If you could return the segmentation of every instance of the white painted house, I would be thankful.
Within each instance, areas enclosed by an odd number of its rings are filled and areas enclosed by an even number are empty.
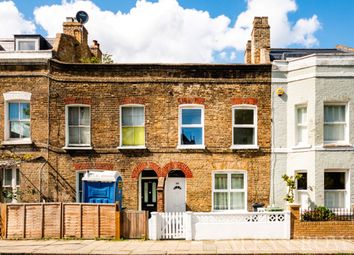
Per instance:
[[[271,196],[270,203],[280,207],[285,205],[286,184],[281,177],[285,173],[292,176],[296,173],[301,173],[303,177],[297,182],[296,201],[304,207],[324,205],[330,208],[350,208],[354,202],[354,52],[349,52],[354,49],[341,47],[336,49],[317,49],[313,50],[299,49],[270,49],[270,57],[273,64],[272,77],[272,170]],[[280,96],[282,88],[285,93]]]

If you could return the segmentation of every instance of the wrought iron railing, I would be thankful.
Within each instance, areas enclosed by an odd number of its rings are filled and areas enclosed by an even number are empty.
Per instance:
[[[311,209],[301,210],[301,220],[304,221],[354,221],[354,212],[353,208],[336,208],[316,207],[318,208]]]

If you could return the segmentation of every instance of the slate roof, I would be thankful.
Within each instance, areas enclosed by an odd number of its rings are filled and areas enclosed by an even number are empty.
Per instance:
[[[278,60],[285,60],[289,58],[296,58],[317,53],[345,53],[347,52],[336,48],[320,49],[314,49],[294,48],[271,48],[270,51],[270,59],[271,61]]]

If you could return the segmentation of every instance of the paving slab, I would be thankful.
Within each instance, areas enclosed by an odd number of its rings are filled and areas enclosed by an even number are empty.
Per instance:
[[[158,255],[205,254],[309,254],[354,254],[354,240],[334,239],[302,239],[300,240],[227,240],[219,241],[215,240],[207,241],[193,241],[177,240],[155,241],[130,240],[118,241],[90,240],[0,240],[0,254],[29,254],[33,255],[38,254],[50,254],[54,255],[65,254],[94,255],[105,254],[105,255],[130,254],[143,255],[141,254]]]

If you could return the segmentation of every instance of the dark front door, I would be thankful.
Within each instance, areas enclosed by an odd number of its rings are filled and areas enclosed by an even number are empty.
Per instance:
[[[149,212],[149,216],[152,211],[157,211],[157,179],[142,179],[141,182],[141,198],[142,210],[150,211]]]

